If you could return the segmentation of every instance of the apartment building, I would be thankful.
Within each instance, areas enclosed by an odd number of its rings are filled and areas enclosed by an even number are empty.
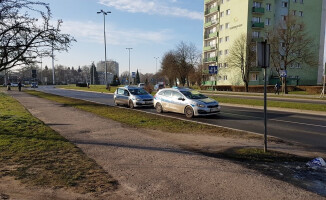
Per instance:
[[[316,52],[318,52],[319,66],[307,66],[303,63],[298,63],[294,66],[288,67],[288,83],[291,85],[314,85],[322,83],[322,76],[325,72],[325,38],[326,0],[204,0],[203,62],[204,67],[203,76],[205,85],[243,85],[240,69],[229,66],[226,59],[235,40],[242,34],[246,35],[251,34],[253,42],[264,40],[267,29],[276,28],[282,20],[286,20],[288,15],[295,15],[304,22],[308,31],[310,37],[314,38],[316,45]],[[257,67],[250,71],[250,85],[259,85],[263,84],[263,73],[262,69]],[[270,68],[268,71],[268,80],[269,84],[274,84],[277,80],[275,72]],[[207,73],[209,66],[218,66],[218,74],[213,76]]]

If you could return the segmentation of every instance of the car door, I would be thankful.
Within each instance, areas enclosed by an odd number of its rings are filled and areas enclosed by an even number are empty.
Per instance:
[[[123,95],[121,96],[122,102],[123,104],[128,105],[129,98],[130,94],[128,90],[124,89],[123,90]]]
[[[185,104],[185,99],[183,95],[179,92],[175,91],[172,91],[172,102],[173,100],[172,108],[174,112],[180,113],[184,113],[184,109],[186,105]]]
[[[162,106],[165,111],[172,111],[171,108],[171,98],[172,92],[169,90],[167,90],[163,92],[162,95],[161,102]]]

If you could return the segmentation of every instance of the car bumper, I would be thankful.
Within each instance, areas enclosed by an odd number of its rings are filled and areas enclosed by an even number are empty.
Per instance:
[[[134,107],[153,107],[154,103],[154,101],[133,101],[134,105]]]
[[[197,116],[202,116],[215,115],[219,113],[220,111],[220,106],[219,106],[215,108],[204,108],[198,107],[194,108],[194,115]]]

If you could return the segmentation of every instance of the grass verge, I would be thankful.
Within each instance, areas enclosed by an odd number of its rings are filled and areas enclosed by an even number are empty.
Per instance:
[[[107,90],[105,85],[90,85],[90,88],[84,87],[77,87],[74,85],[59,85],[54,87],[57,87],[55,88],[70,89],[76,90],[89,91],[95,92],[110,93],[114,93],[117,87],[118,86],[110,86],[110,90]]]
[[[238,137],[253,138],[257,138],[261,139],[262,137],[258,135],[250,134],[246,132],[230,130],[231,129],[222,128],[200,124],[197,123],[179,120],[147,113],[139,112],[129,109],[124,109],[117,107],[112,107],[93,103],[81,100],[74,99],[30,90],[25,92],[43,98],[61,103],[67,106],[73,107],[107,118],[123,123],[132,127],[153,129],[156,130],[173,133],[186,133],[207,134],[223,136],[228,137]]]
[[[270,107],[285,108],[293,109],[306,110],[317,111],[321,111],[326,112],[326,105],[324,104],[301,103],[292,102],[276,101],[269,100],[267,103],[269,108]],[[238,98],[214,96],[210,96],[210,98],[212,98],[222,103],[238,104],[243,105],[260,106],[264,106],[264,101],[262,100],[250,99]]]
[[[117,186],[117,182],[111,177],[98,165],[84,154],[81,150],[36,118],[31,115],[22,105],[11,97],[5,94],[0,92],[0,178],[4,176],[12,176],[29,185],[59,188],[68,188],[79,193],[90,193],[99,194],[114,190]]]

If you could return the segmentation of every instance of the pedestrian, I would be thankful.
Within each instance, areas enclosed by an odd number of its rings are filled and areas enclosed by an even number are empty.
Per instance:
[[[87,82],[87,88],[90,88],[90,84],[91,83]]]
[[[11,89],[11,85],[10,80],[7,84],[7,90],[10,91]]]
[[[21,87],[22,87],[21,81],[19,81],[18,85],[19,93],[21,91]]]
[[[275,95],[277,92],[279,96],[280,83],[278,81],[275,85]]]

